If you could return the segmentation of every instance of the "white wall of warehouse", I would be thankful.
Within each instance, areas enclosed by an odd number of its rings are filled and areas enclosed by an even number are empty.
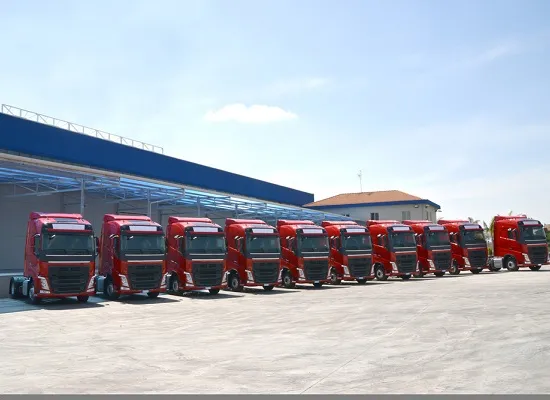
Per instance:
[[[12,185],[0,186],[0,220],[2,224],[0,231],[0,252],[1,256],[0,271],[22,271],[24,263],[24,249],[27,223],[30,212],[37,211],[51,213],[55,212],[68,213],[80,213],[80,197],[78,192],[74,194],[61,193],[41,196],[8,197],[14,193]],[[143,215],[147,215],[147,201],[141,201],[131,202],[131,207],[122,204],[112,203],[112,199],[106,199],[85,193],[85,200],[84,217],[93,224],[96,236],[100,235],[103,216],[108,213],[124,213],[129,212]],[[180,207],[168,210],[160,210],[156,205],[152,205],[152,218],[155,222],[159,222],[165,229],[170,215],[198,217],[198,207]],[[225,223],[225,218],[234,216],[232,211],[224,212],[216,211],[214,215],[212,211],[202,210],[200,216],[207,216],[223,227]]]
[[[428,204],[413,205],[406,204],[402,205],[382,206],[353,206],[338,208],[315,208],[315,210],[330,212],[351,217],[355,220],[362,221],[364,222],[371,219],[371,213],[378,213],[380,220],[394,220],[401,221],[404,219],[411,219],[422,220],[426,219],[435,222],[437,221],[436,208]]]

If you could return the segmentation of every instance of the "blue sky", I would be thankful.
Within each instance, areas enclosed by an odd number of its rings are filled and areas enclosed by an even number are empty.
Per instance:
[[[358,170],[363,170],[363,190],[399,189],[428,199],[442,205],[442,216],[488,219],[497,213],[522,212],[550,223],[550,210],[547,197],[550,135],[550,1],[474,1],[319,1],[308,0],[292,1],[138,1],[48,2],[0,0],[0,34],[4,38],[0,67],[0,102],[6,103],[163,146],[169,155],[311,192],[319,199],[343,192],[359,192]]]

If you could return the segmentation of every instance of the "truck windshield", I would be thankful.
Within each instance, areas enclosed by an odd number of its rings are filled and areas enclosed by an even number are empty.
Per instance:
[[[486,240],[484,234],[482,230],[466,230],[462,232],[463,243],[466,245],[473,245],[486,244]]]
[[[278,236],[248,236],[247,239],[246,248],[249,253],[280,253],[280,245]]]
[[[94,251],[94,241],[93,236],[90,235],[58,233],[44,235],[43,244],[43,250],[48,254],[62,254],[85,255],[91,255]]]
[[[543,227],[541,226],[524,226],[521,230],[522,237],[524,241],[546,241],[546,235]]]
[[[444,231],[428,231],[426,234],[427,243],[428,247],[430,247],[450,245],[449,235],[448,232]]]
[[[370,235],[366,234],[345,235],[345,233],[342,237],[342,247],[346,250],[372,250],[372,245]]]
[[[165,239],[163,235],[137,234],[132,235],[123,235],[121,239],[121,251],[127,254],[165,254]]]
[[[305,252],[324,252],[328,251],[328,236],[300,236],[300,243],[299,247],[300,251]]]
[[[405,248],[415,248],[416,246],[414,235],[412,232],[394,232],[390,234],[391,245],[394,250]]]
[[[212,253],[221,254],[225,253],[226,249],[225,240],[223,235],[190,235],[187,240],[187,251],[191,254],[195,253],[212,254]]]

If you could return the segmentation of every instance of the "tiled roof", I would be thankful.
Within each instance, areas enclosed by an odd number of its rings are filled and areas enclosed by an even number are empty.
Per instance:
[[[337,206],[338,205],[348,205],[365,204],[378,203],[412,201],[420,201],[425,199],[396,190],[389,190],[387,191],[364,192],[358,193],[346,193],[337,195],[329,198],[306,204],[305,207]]]

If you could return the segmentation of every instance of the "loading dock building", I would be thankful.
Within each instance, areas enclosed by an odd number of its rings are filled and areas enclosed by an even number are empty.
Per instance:
[[[148,215],[166,227],[168,216],[206,216],[223,226],[227,217],[258,218],[275,225],[277,218],[308,219],[315,221],[342,219],[342,215],[306,208],[301,205],[314,201],[312,194],[209,167],[166,156],[162,148],[2,104],[0,115],[0,249],[2,256],[0,274],[5,277],[22,272],[27,219],[31,211],[74,213],[80,213],[92,223],[98,236],[104,213]]]

